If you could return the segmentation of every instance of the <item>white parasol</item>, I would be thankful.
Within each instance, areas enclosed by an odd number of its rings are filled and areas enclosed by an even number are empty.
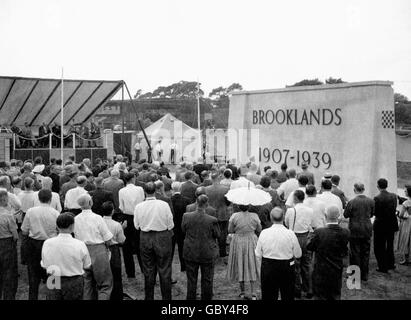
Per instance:
[[[269,203],[272,199],[271,195],[267,192],[256,188],[252,188],[248,187],[242,187],[235,189],[230,190],[225,196],[229,201],[238,205],[249,205],[258,206],[263,205]]]

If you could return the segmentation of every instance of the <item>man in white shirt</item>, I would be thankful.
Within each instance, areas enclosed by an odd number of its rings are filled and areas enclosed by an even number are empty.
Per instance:
[[[170,152],[171,150],[170,157],[171,162],[174,166],[175,162],[177,153],[177,144],[175,140],[173,140],[173,142],[170,146]]]
[[[73,238],[71,234],[74,230],[74,216],[70,213],[63,213],[57,217],[56,224],[58,228],[59,232],[58,236],[49,239],[44,242],[41,254],[41,265],[50,275],[47,282],[48,286],[47,300],[82,300],[83,296],[84,282],[83,278],[84,270],[91,268],[91,259],[87,248],[84,242]],[[57,279],[53,279],[53,275],[56,276],[56,272],[60,277]],[[53,284],[53,280],[56,280],[55,287],[49,285]]]
[[[230,186],[230,190],[238,188],[245,187],[255,188],[255,184],[251,181],[246,178],[246,177],[248,173],[248,169],[244,164],[239,170],[240,177],[236,180],[233,181]]]
[[[135,185],[135,176],[132,172],[125,175],[126,186],[119,190],[119,208],[122,212],[122,219],[127,222],[127,226],[124,231],[126,238],[126,240],[123,246],[123,256],[126,273],[129,278],[135,278],[135,264],[133,256],[136,253],[139,262],[140,268],[142,271],[139,244],[140,233],[134,226],[134,212],[136,205],[144,201],[145,196],[143,188]]]
[[[69,211],[75,215],[79,214],[81,212],[81,208],[78,202],[79,197],[83,195],[88,193],[84,188],[87,184],[87,178],[84,176],[78,176],[76,179],[77,187],[74,188],[67,191],[65,198],[64,205],[65,209]]]
[[[322,181],[321,186],[322,193],[317,195],[317,198],[323,202],[325,203],[326,209],[332,205],[336,206],[339,210],[340,214],[340,220],[343,219],[343,206],[340,198],[336,195],[332,193],[332,183],[330,180],[326,179]]]
[[[51,207],[59,212],[63,211],[62,210],[59,193],[53,192],[52,193],[52,199],[50,205]],[[42,189],[44,189],[51,190],[52,186],[52,179],[49,177],[44,177],[42,181]],[[34,194],[34,205],[36,206],[40,205],[40,202],[38,198],[38,194],[37,190]]]
[[[319,228],[327,226],[326,225],[326,207],[324,202],[318,199],[317,195],[317,191],[314,185],[308,185],[306,188],[306,196],[307,196],[304,200],[303,204],[313,210],[313,228],[315,229]]]
[[[110,298],[113,284],[110,263],[109,250],[107,247],[112,244],[111,240],[113,237],[102,217],[96,214],[91,211],[92,203],[91,195],[83,194],[78,199],[78,204],[83,211],[75,217],[74,233],[76,238],[84,242],[88,249],[91,258],[92,270],[87,270],[85,274],[84,283],[84,300],[93,300],[97,298],[99,300],[109,300]]]
[[[304,175],[300,175],[298,179],[298,182],[299,186],[297,190],[300,190],[304,192],[305,194],[306,190],[306,187],[308,183],[308,177]],[[291,192],[286,201],[286,207],[289,208],[294,207],[295,203],[294,202],[294,192],[295,191]]]
[[[261,286],[262,300],[278,300],[279,290],[281,293],[281,299],[287,301],[294,300],[294,286],[295,280],[294,259],[301,257],[302,252],[296,236],[292,231],[287,229],[283,224],[283,209],[279,207],[275,207],[270,213],[270,217],[273,224],[270,228],[264,229],[261,233],[256,246],[255,252],[257,259],[261,259]]]
[[[157,160],[158,161],[160,162],[162,158],[163,149],[161,145],[161,140],[159,140],[155,147],[156,154]]]
[[[169,204],[164,201],[156,199],[154,195],[156,190],[154,183],[148,182],[145,189],[146,195],[146,200],[136,206],[134,213],[134,227],[141,230],[140,237],[140,243],[141,257],[145,281],[145,300],[154,300],[154,288],[157,270],[160,278],[160,284],[163,300],[171,300],[171,283],[172,243],[173,230],[174,226],[173,217]]]
[[[11,192],[11,187],[10,178],[7,176],[0,176],[0,189],[5,189],[8,193],[8,205],[7,209],[13,214],[16,219],[17,224],[19,228],[20,228],[22,221],[22,215],[21,206],[22,206],[21,202],[15,194]]]
[[[140,155],[142,150],[141,141],[142,140],[138,139],[134,146],[135,154],[135,162],[138,163],[140,159]]]
[[[45,279],[46,275],[45,270],[42,269],[40,264],[42,247],[45,240],[56,236],[57,234],[56,220],[60,213],[50,207],[52,196],[51,191],[43,189],[38,192],[38,197],[40,201],[40,206],[34,207],[27,210],[21,229],[23,236],[28,236],[28,239],[24,242],[22,250],[26,253],[29,283],[29,300],[38,300],[38,292],[41,279]]]
[[[277,190],[277,194],[278,192],[279,196],[283,195],[283,197],[286,201],[291,193],[299,188],[298,180],[296,178],[296,172],[293,168],[288,171],[289,179],[282,183],[278,189]]]
[[[306,249],[309,233],[313,231],[313,224],[314,214],[312,209],[302,204],[305,197],[304,191],[298,190],[294,191],[294,201],[295,205],[294,208],[289,208],[286,213],[285,218],[285,225],[296,234],[299,243],[302,251],[302,255],[301,258],[296,260],[295,273],[296,271],[295,294],[296,298],[301,298],[302,291],[306,292],[307,298],[312,298],[312,292],[310,276],[310,269],[312,257],[312,253]]]
[[[120,165],[123,164],[125,165],[125,162],[123,162],[123,156],[121,155],[117,155],[116,158],[116,163],[113,167],[113,169],[118,170],[120,169]]]
[[[127,222],[124,222],[123,225],[116,221],[112,219],[114,211],[114,206],[111,201],[103,202],[102,208],[103,218],[108,228],[113,235],[112,242],[113,243],[109,248],[111,254],[110,263],[113,279],[113,288],[111,294],[110,300],[123,300],[122,270],[121,263],[121,255],[119,246],[123,244],[126,239],[123,229],[127,226]]]

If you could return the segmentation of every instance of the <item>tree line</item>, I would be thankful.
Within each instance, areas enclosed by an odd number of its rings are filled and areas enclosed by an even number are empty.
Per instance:
[[[233,83],[226,87],[220,86],[211,90],[207,97],[204,96],[204,92],[201,88],[199,83],[195,81],[185,81],[183,80],[167,86],[160,86],[152,92],[143,93],[143,92],[140,88],[133,97],[136,99],[147,99],[170,98],[196,98],[199,96],[203,99],[208,100],[213,105],[218,108],[229,108],[229,96],[232,92],[243,90],[243,86],[239,83]],[[394,93],[395,109],[395,117],[397,125],[411,125],[411,101],[405,96],[399,93]],[[329,77],[323,82],[317,78],[313,79],[304,79],[286,87],[308,86],[315,85],[321,85],[347,83],[340,78]]]

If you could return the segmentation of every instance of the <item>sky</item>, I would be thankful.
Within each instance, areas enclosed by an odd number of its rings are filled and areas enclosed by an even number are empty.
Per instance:
[[[181,80],[200,81],[206,94],[214,88],[238,82],[247,90],[280,88],[308,78],[318,78],[323,81],[330,76],[350,82],[373,80],[389,80],[394,82],[394,90],[411,98],[411,0],[378,1],[362,0],[335,1],[325,0],[296,1],[252,0],[247,1],[215,0],[200,1],[192,0],[97,0],[0,0],[0,75],[54,78],[60,78],[63,67],[65,79],[125,80],[133,94],[140,88],[145,92],[152,91],[161,85],[168,85]]]

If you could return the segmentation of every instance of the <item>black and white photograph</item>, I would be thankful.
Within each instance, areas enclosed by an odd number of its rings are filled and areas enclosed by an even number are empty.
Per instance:
[[[61,300],[105,300],[128,305],[134,300],[152,318],[256,317],[258,305],[270,307],[270,300],[308,306],[315,301],[411,300],[411,4],[410,0],[286,1],[262,0],[152,0],[0,0],[0,301],[0,307],[12,301]]]

